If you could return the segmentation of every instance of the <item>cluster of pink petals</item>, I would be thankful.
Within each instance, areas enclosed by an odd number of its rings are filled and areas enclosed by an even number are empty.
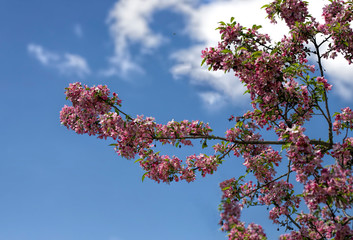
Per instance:
[[[211,130],[208,124],[198,121],[192,121],[184,120],[180,122],[173,121],[169,122],[165,125],[160,124],[156,125],[156,132],[155,134],[163,144],[169,143],[170,144],[175,145],[178,139],[179,142],[185,145],[192,145],[192,143],[189,139],[185,139],[185,137],[198,136],[207,136]]]
[[[353,130],[353,112],[350,107],[345,107],[347,108],[342,109],[342,113],[337,113],[335,117],[335,121],[333,124],[333,129],[338,135],[340,132],[340,130],[347,129]]]
[[[83,86],[79,83],[74,83],[69,85],[66,89],[66,93],[67,99],[71,101],[73,106],[65,106],[60,113],[60,120],[63,125],[74,130],[77,134],[82,134],[86,133],[90,135],[100,134],[100,129],[98,124],[99,120],[99,116],[108,113],[111,108],[111,104],[115,104],[120,105],[121,101],[114,92],[112,99],[111,97],[109,99],[110,91],[106,86],[99,85],[99,86],[90,88],[85,85]]]
[[[271,21],[272,23],[276,23],[275,16],[277,14],[283,19],[284,19],[288,26],[291,27],[297,22],[301,23],[305,21],[305,20],[308,15],[307,3],[305,1],[299,0],[285,0],[287,1],[280,0],[276,0],[266,6],[266,11],[268,15],[268,18],[272,20]]]
[[[259,183],[263,183],[267,181],[272,181],[276,173],[275,168],[281,162],[282,158],[278,151],[273,150],[270,146],[267,148],[263,149],[259,154],[255,155],[247,153],[244,153],[243,158],[244,156],[244,164],[247,168],[248,170],[252,171]]]
[[[353,138],[351,137],[347,137],[342,144],[338,143],[336,143],[333,147],[333,151],[331,152],[331,156],[334,157],[339,165],[344,168],[350,168],[353,164]]]
[[[243,194],[249,193],[256,187],[250,182],[245,184],[239,189],[235,188],[237,184],[236,180],[234,178],[224,181],[220,185],[223,193],[222,197],[220,226],[222,230],[228,232],[228,239],[231,240],[238,239],[259,240],[266,239],[266,235],[264,232],[263,228],[259,225],[252,223],[250,223],[246,228],[244,222],[240,221],[241,207],[242,209],[243,204],[241,204],[234,199],[239,192],[237,191],[241,190]]]
[[[277,51],[273,52],[268,52],[264,46],[270,42],[269,36],[258,33],[257,26],[247,29],[242,28],[239,24],[230,24],[226,25],[222,23],[219,28],[222,35],[222,39],[217,48],[210,48],[202,51],[202,57],[209,66],[214,70],[219,70],[228,71],[232,68],[235,73],[246,86],[252,100],[252,105],[255,110],[259,109],[263,115],[254,114],[257,124],[262,127],[270,122],[281,118],[279,109],[287,110],[289,105],[293,113],[291,117],[297,124],[301,124],[305,120],[310,119],[312,112],[312,106],[314,100],[308,90],[306,85],[300,85],[293,79],[296,77],[304,77],[303,72],[309,71],[314,72],[315,68],[307,64],[306,54],[303,50],[303,44],[297,39],[284,37]],[[301,63],[303,68],[294,68],[285,64],[297,62]],[[234,50],[230,51],[230,46],[234,46]]]
[[[315,149],[310,142],[309,138],[304,134],[305,128],[295,125],[291,128],[287,128],[284,135],[282,135],[282,138],[291,143],[289,149],[288,147],[287,154],[288,158],[292,161],[292,170],[296,172],[296,178],[298,182],[305,183],[309,177],[314,173],[316,169],[321,168],[322,159],[324,155],[319,149]]]
[[[259,225],[252,223],[250,223],[245,229],[244,223],[239,221],[238,221],[235,226],[231,229],[228,235],[228,239],[231,240],[241,239],[248,240],[262,240],[267,239],[266,235],[264,232],[263,228]]]
[[[353,185],[352,172],[349,170],[336,165],[334,165],[330,168],[324,168],[321,170],[321,174],[314,179],[307,182],[304,189],[304,198],[308,207],[311,212],[315,211],[318,207],[320,203],[334,202],[336,206],[343,209],[350,208],[350,202],[352,199],[351,194],[353,190]]]
[[[291,209],[295,209],[299,207],[300,198],[292,194],[293,192],[293,185],[283,180],[275,182],[270,184],[266,187],[261,190],[261,194],[258,199],[260,203],[268,206],[274,204],[274,207],[270,210],[269,214],[269,218],[275,223],[279,223],[279,219],[282,215],[286,216],[291,214]]]
[[[332,85],[328,83],[327,79],[326,79],[323,77],[317,77],[317,79],[316,79],[318,83],[320,83],[325,87],[323,88],[327,91],[331,90],[332,86]]]
[[[64,106],[60,114],[60,120],[62,124],[68,128],[73,130],[80,134],[86,133],[90,135],[96,135],[100,138],[104,139],[111,138],[118,142],[113,144],[118,154],[127,159],[134,159],[138,154],[141,167],[146,171],[146,176],[158,182],[167,182],[185,180],[188,182],[195,180],[195,172],[198,171],[204,176],[214,173],[221,162],[216,155],[209,156],[204,154],[192,155],[186,158],[186,162],[182,165],[182,160],[174,156],[160,155],[152,150],[155,141],[159,141],[163,144],[170,144],[175,145],[179,144],[188,145],[192,145],[190,139],[201,136],[205,137],[212,131],[208,125],[198,121],[189,121],[185,120],[180,122],[170,121],[165,125],[156,123],[154,118],[141,116],[133,118],[126,116],[125,120],[117,109],[114,113],[110,111],[112,107],[121,106],[121,101],[114,92],[110,98],[110,90],[105,86],[89,87],[83,86],[79,83],[73,83],[66,90],[67,99],[71,101],[73,106]]]
[[[352,64],[353,56],[353,30],[350,24],[353,19],[352,10],[353,12],[353,4],[349,1],[337,0],[333,0],[330,4],[326,5],[323,11],[323,15],[325,19],[326,27],[322,27],[329,34],[331,34],[334,43],[328,46],[335,52],[330,56],[334,58],[336,55],[335,51],[342,53],[348,62]]]

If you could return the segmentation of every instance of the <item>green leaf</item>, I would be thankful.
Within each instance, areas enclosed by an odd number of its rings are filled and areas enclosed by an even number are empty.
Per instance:
[[[140,158],[138,159],[133,163],[141,162],[140,161],[144,159]]]
[[[257,30],[263,27],[260,25],[256,25],[255,23],[252,27],[252,28]]]
[[[114,143],[113,144],[109,144],[109,146],[118,146],[118,144]]]
[[[208,147],[207,142],[207,140],[205,140],[202,145],[202,149],[203,149]]]
[[[234,21],[234,17],[231,17],[230,22],[232,23]]]
[[[234,53],[232,51],[228,49],[225,49],[220,52],[222,53]]]
[[[244,95],[251,92],[250,91],[249,89],[247,90],[242,94]]]
[[[287,143],[283,145],[282,144],[281,151],[283,151],[285,149],[289,148],[291,145],[290,141],[289,143]]]
[[[253,53],[252,52],[252,57],[258,58],[259,57],[262,55],[262,51],[257,51]]]
[[[146,176],[149,172],[147,172],[143,174],[142,178],[142,182],[143,182]]]
[[[237,48],[238,52],[240,50],[247,50],[247,48],[242,46],[243,47],[239,47]]]
[[[235,126],[239,128],[241,128],[243,124],[243,123],[244,122],[241,121],[237,122]]]
[[[204,58],[201,63],[201,66],[203,66],[204,62],[205,64],[206,58]]]

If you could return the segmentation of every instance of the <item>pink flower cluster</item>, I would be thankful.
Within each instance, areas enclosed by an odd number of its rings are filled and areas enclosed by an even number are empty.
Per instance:
[[[334,157],[339,165],[343,168],[350,168],[353,164],[353,138],[351,137],[349,137],[344,140],[343,144],[337,143],[333,146],[333,150],[331,153],[332,157]]]
[[[262,226],[252,223],[250,223],[246,228],[244,223],[239,220],[241,212],[242,204],[241,204],[234,200],[234,197],[238,195],[240,189],[237,188],[237,182],[234,178],[221,182],[220,186],[223,192],[222,199],[221,212],[221,216],[220,225],[222,230],[228,232],[228,239],[231,240],[237,239],[258,240],[266,239],[266,235],[263,230]],[[252,184],[250,183],[242,186],[242,188],[247,188],[244,186],[249,186],[248,190],[249,189],[253,188]]]
[[[282,215],[286,216],[291,215],[291,209],[297,209],[299,206],[300,198],[294,195],[293,194],[293,185],[283,180],[275,182],[269,184],[261,190],[261,194],[259,197],[259,202],[268,206],[273,204],[274,206],[269,213],[269,218],[275,223],[280,223],[279,219]]]
[[[332,35],[333,44],[329,44],[330,49],[333,50],[331,57],[335,57],[337,52],[342,53],[348,62],[352,64],[353,56],[353,30],[350,24],[353,19],[353,13],[352,15],[353,8],[353,4],[349,1],[337,0],[333,0],[330,4],[326,5],[322,12],[326,22],[325,26],[321,26],[322,30],[326,33]]]
[[[146,176],[158,182],[167,182],[185,180],[189,182],[195,180],[195,172],[199,171],[202,176],[214,173],[221,161],[217,156],[210,156],[203,154],[188,156],[184,165],[181,160],[174,156],[160,155],[151,149],[155,146],[154,141],[158,141],[164,144],[169,144],[176,145],[180,144],[187,145],[192,145],[191,139],[201,137],[207,137],[211,131],[210,127],[202,122],[198,121],[189,121],[185,120],[180,122],[170,121],[165,125],[156,123],[154,119],[150,117],[138,116],[134,119],[128,116],[124,119],[117,106],[121,107],[121,101],[114,92],[112,97],[109,96],[110,92],[106,86],[89,87],[83,86],[79,83],[73,83],[66,90],[67,99],[72,101],[73,106],[65,106],[60,113],[60,120],[62,124],[68,128],[73,130],[80,134],[87,133],[90,135],[98,135],[98,138],[106,139],[111,138],[118,142],[113,144],[118,154],[127,159],[135,158],[138,154],[141,167],[146,171]],[[110,112],[110,108],[115,108],[115,112]]]
[[[267,239],[266,235],[264,232],[263,228],[259,225],[252,223],[251,223],[245,228],[244,223],[242,222],[238,222],[236,226],[231,229],[228,235],[228,239],[231,240],[241,239],[248,240],[262,240]]]
[[[304,193],[304,198],[308,207],[310,211],[314,212],[318,208],[320,203],[327,203],[327,202],[336,204],[338,207],[343,209],[350,208],[349,202],[352,200],[351,193],[353,189],[353,181],[351,171],[340,167],[334,164],[330,169],[328,168],[324,168],[321,170],[321,174],[314,179],[313,180],[309,180],[305,186]]]
[[[120,105],[121,101],[114,92],[113,98],[109,98],[110,90],[105,86],[98,85],[100,86],[90,88],[86,86],[82,86],[81,83],[74,83],[69,85],[65,92],[68,100],[72,102],[73,106],[65,106],[60,113],[60,120],[62,124],[68,128],[70,128],[79,134],[87,133],[90,135],[94,135],[100,133],[99,124],[98,126],[99,119],[99,115],[107,113],[111,109],[111,105],[114,104]]]
[[[325,90],[327,91],[331,90],[332,86],[332,85],[328,83],[327,79],[326,79],[323,77],[317,77],[317,79],[316,79],[318,83],[322,84]]]
[[[266,10],[269,20],[270,18],[273,23],[276,23],[275,16],[276,15],[278,14],[281,18],[285,20],[286,24],[290,27],[294,26],[296,22],[303,23],[308,15],[307,3],[305,1],[299,0],[276,0],[271,3],[272,4],[266,5]]]
[[[247,30],[234,22],[230,24],[221,23],[219,28],[222,35],[222,39],[217,48],[206,49],[202,51],[202,56],[207,64],[214,70],[220,70],[229,71],[231,68],[235,73],[246,86],[252,100],[253,109],[259,109],[262,115],[256,114],[256,121],[261,127],[282,117],[281,112],[287,113],[292,112],[291,119],[298,124],[302,124],[304,120],[310,119],[312,112],[312,107],[314,100],[311,93],[308,90],[306,84],[299,85],[294,79],[298,77],[306,78],[307,71],[315,72],[315,68],[310,65],[306,65],[307,61],[306,57],[307,53],[303,49],[303,45],[300,41],[306,41],[308,37],[304,39],[298,39],[284,37],[281,43],[276,48],[269,51],[270,40],[268,36],[258,32],[259,27],[255,25]],[[293,67],[293,65],[298,66],[298,62],[301,67]],[[234,46],[234,50],[230,49]]]
[[[186,165],[182,165],[182,160],[175,156],[171,157],[166,155],[160,156],[159,153],[153,153],[151,149],[141,161],[140,159],[140,165],[146,172],[146,176],[159,183],[160,181],[168,183],[174,181],[185,180],[188,182],[194,181],[196,177],[195,172],[199,170],[204,178],[208,174],[213,174],[213,172],[217,170],[217,167],[220,163],[216,156],[208,156],[204,154],[187,156]]]
[[[263,149],[260,153],[255,155],[247,153],[244,153],[243,158],[244,156],[244,164],[247,168],[248,170],[252,171],[252,172],[258,181],[260,183],[264,183],[268,181],[272,181],[276,173],[275,168],[281,162],[282,158],[278,151],[275,151],[270,147]]]
[[[323,154],[320,149],[315,149],[310,142],[308,136],[304,135],[305,128],[303,128],[300,126],[295,125],[291,128],[287,128],[287,129],[282,136],[282,138],[290,143],[287,153],[288,158],[292,161],[292,170],[296,172],[296,179],[298,182],[305,183],[309,177],[315,173],[316,169],[321,168],[322,159],[324,155]]]
[[[333,129],[338,135],[340,132],[340,130],[346,129],[353,130],[353,112],[349,107],[345,107],[347,108],[342,109],[342,113],[336,113],[335,117],[335,121],[333,124]]]

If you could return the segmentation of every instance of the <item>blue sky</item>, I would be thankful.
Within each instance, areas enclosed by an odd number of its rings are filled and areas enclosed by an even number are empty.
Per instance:
[[[202,120],[209,123],[216,133],[221,135],[231,126],[227,120],[231,114],[240,115],[248,109],[248,100],[243,95],[243,88],[231,74],[211,73],[200,67],[202,49],[215,45],[219,37],[215,29],[218,21],[228,21],[232,15],[247,27],[254,23],[261,24],[275,39],[279,39],[287,30],[284,25],[274,26],[269,24],[259,8],[267,1],[248,1],[144,0],[130,0],[74,1],[64,0],[38,1],[1,0],[0,15],[0,64],[1,68],[0,123],[1,134],[0,171],[0,240],[121,240],[150,239],[156,240],[193,239],[213,240],[225,238],[218,225],[219,218],[218,207],[221,195],[218,185],[223,180],[239,175],[241,167],[241,159],[229,159],[217,173],[190,184],[184,183],[165,185],[146,180],[141,182],[143,172],[138,165],[119,157],[109,145],[111,141],[103,141],[93,137],[78,135],[59,124],[59,112],[66,103],[63,89],[70,83],[78,81],[88,85],[107,84],[111,90],[118,93],[123,102],[123,110],[133,115],[142,114],[155,117],[158,122],[165,123],[170,120]],[[332,99],[334,108],[348,106],[352,99],[352,68],[339,59],[335,61],[327,61],[325,67],[335,85]],[[268,236],[276,236],[277,232],[266,219],[261,209],[243,211],[243,220],[264,224]],[[200,149],[183,149],[178,151],[166,147],[165,153],[182,155],[199,153]],[[316,11],[323,2],[318,0],[311,8]]]

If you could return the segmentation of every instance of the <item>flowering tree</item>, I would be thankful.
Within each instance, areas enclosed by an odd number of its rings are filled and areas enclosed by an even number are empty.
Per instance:
[[[300,0],[275,0],[264,6],[270,20],[275,24],[277,18],[283,19],[291,31],[279,42],[273,42],[268,35],[259,32],[260,26],[255,25],[251,28],[244,28],[232,18],[230,23],[221,22],[219,28],[221,39],[217,47],[206,48],[202,53],[203,64],[207,64],[210,70],[234,71],[250,95],[253,109],[240,116],[229,118],[235,123],[233,128],[227,130],[224,136],[214,136],[208,124],[198,121],[171,121],[165,125],[156,123],[154,118],[139,116],[133,118],[121,110],[121,100],[105,86],[90,87],[84,86],[79,83],[70,84],[66,91],[67,98],[72,102],[72,106],[64,106],[60,114],[61,123],[79,134],[97,135],[101,139],[111,138],[115,140],[114,146],[118,154],[127,159],[139,157],[137,161],[146,172],[144,176],[159,182],[195,181],[198,172],[203,176],[214,173],[227,156],[234,155],[243,158],[246,171],[243,175],[223,181],[220,185],[223,194],[220,207],[221,213],[220,225],[223,231],[227,232],[229,239],[266,239],[266,235],[262,227],[254,223],[246,224],[240,220],[241,208],[259,205],[268,206],[270,219],[288,232],[279,239],[353,239],[353,230],[350,226],[353,216],[349,215],[353,202],[353,137],[348,137],[353,129],[353,112],[348,106],[339,113],[331,114],[328,103],[328,94],[332,85],[327,81],[322,62],[322,58],[335,58],[337,54],[342,54],[348,62],[352,64],[353,54],[353,33],[350,23],[353,19],[353,1],[332,0],[323,8],[324,24],[320,23],[308,13],[307,2]],[[207,147],[206,140],[215,140],[214,155],[201,154],[188,156],[184,162],[176,156],[161,155],[155,151],[155,143],[170,144],[176,147],[183,145],[193,146],[193,140],[201,141],[203,147]],[[321,121],[327,130],[324,139],[313,139],[306,135],[303,125],[307,122],[315,119]],[[278,140],[265,140],[260,133],[265,130],[272,131],[278,136]],[[315,65],[308,65],[308,56],[316,60]],[[301,188],[292,186],[294,179]]]

